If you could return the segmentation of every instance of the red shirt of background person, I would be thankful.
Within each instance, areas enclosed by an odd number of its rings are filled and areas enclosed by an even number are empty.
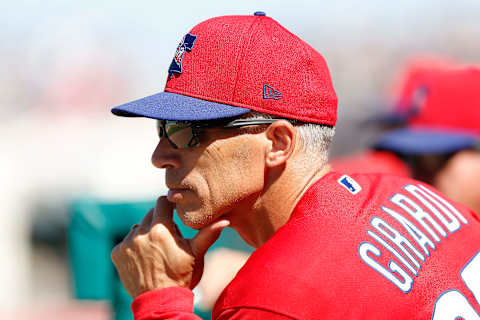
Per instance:
[[[193,288],[201,277],[205,252],[227,225],[235,229],[246,242],[258,248],[218,299],[213,314],[214,319],[342,319],[351,318],[376,319],[419,319],[457,316],[469,317],[480,309],[475,300],[480,291],[474,275],[480,268],[480,224],[466,207],[451,203],[435,190],[414,180],[376,174],[351,176],[328,171],[327,156],[335,125],[337,100],[326,63],[317,51],[261,12],[251,16],[227,16],[210,19],[196,26],[182,39],[169,71],[169,78],[164,92],[114,108],[113,112],[119,115],[151,117],[159,120],[160,141],[151,159],[155,166],[166,169],[166,183],[170,190],[167,198],[160,197],[157,204],[112,252],[112,259],[127,290],[135,299],[132,305],[135,319],[198,319],[192,312]],[[172,221],[174,207],[184,223],[200,230],[193,239],[184,239]],[[463,307],[456,310],[448,307],[454,301],[460,301]]]
[[[353,155],[335,158],[330,163],[330,165],[334,171],[343,172],[348,174],[357,173],[375,173],[390,174],[405,177],[409,177],[411,173],[407,165],[397,156],[391,152],[383,151],[368,150]]]

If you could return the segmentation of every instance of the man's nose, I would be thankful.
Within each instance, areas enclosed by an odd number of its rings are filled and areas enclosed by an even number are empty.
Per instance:
[[[180,165],[180,159],[178,154],[178,150],[171,145],[167,139],[164,138],[159,141],[153,153],[151,158],[152,164],[156,167],[161,169],[170,168],[178,168]]]

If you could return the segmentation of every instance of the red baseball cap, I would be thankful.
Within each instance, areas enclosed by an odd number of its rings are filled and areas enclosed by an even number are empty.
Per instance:
[[[383,112],[369,121],[381,124],[405,124],[411,115],[415,110],[418,104],[421,103],[425,96],[423,90],[426,83],[428,83],[429,79],[433,79],[438,71],[454,68],[459,64],[447,56],[427,55],[416,56],[411,58],[406,62],[404,67],[398,72],[393,81],[390,89],[388,101],[390,102],[391,106],[387,112]]]
[[[168,71],[168,79],[164,91],[111,109],[113,113],[120,116],[139,116],[157,119],[185,121],[210,120],[242,115],[252,110],[302,121],[335,126],[337,115],[337,99],[326,62],[317,51],[262,12],[257,12],[250,16],[225,16],[209,19],[199,24],[184,36],[177,48],[175,55]]]
[[[436,71],[435,76],[418,84],[423,91],[424,99],[409,116],[405,128],[391,131],[381,136],[373,146],[377,149],[381,149],[408,154],[435,154],[450,153],[477,146],[480,135],[480,67],[461,65],[454,68]]]

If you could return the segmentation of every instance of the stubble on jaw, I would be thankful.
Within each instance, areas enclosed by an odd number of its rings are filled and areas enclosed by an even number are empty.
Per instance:
[[[211,166],[206,170],[212,170],[210,173],[210,179],[205,180],[209,195],[201,197],[199,189],[192,184],[186,178],[181,184],[196,194],[198,201],[198,208],[185,212],[181,212],[182,221],[187,225],[195,229],[199,229],[223,217],[229,218],[228,216],[233,209],[237,207],[243,202],[256,202],[253,200],[247,200],[253,197],[256,199],[261,192],[252,192],[251,187],[252,180],[255,176],[252,173],[252,164],[258,156],[249,141],[238,143],[236,147],[229,152],[224,149],[224,145],[216,145],[222,141],[219,140],[212,143],[209,147],[208,153],[212,156],[209,160],[211,161]],[[221,166],[215,166],[217,161],[225,164],[225,161],[230,161],[227,167]]]

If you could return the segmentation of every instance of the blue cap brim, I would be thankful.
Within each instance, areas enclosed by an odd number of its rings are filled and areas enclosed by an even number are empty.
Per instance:
[[[389,113],[385,113],[371,117],[368,122],[370,122],[379,125],[402,125],[406,123],[409,117],[405,114],[395,113],[391,112]]]
[[[478,143],[478,138],[475,134],[464,132],[433,129],[411,129],[402,129],[394,130],[382,135],[373,145],[374,149],[388,150],[399,153],[408,154],[440,154],[451,153],[466,149],[474,148]]]
[[[113,114],[120,116],[133,117],[144,117],[163,120],[190,121],[211,120],[238,116],[252,111],[248,109],[222,104],[169,92],[162,92],[115,107],[111,110]]]

